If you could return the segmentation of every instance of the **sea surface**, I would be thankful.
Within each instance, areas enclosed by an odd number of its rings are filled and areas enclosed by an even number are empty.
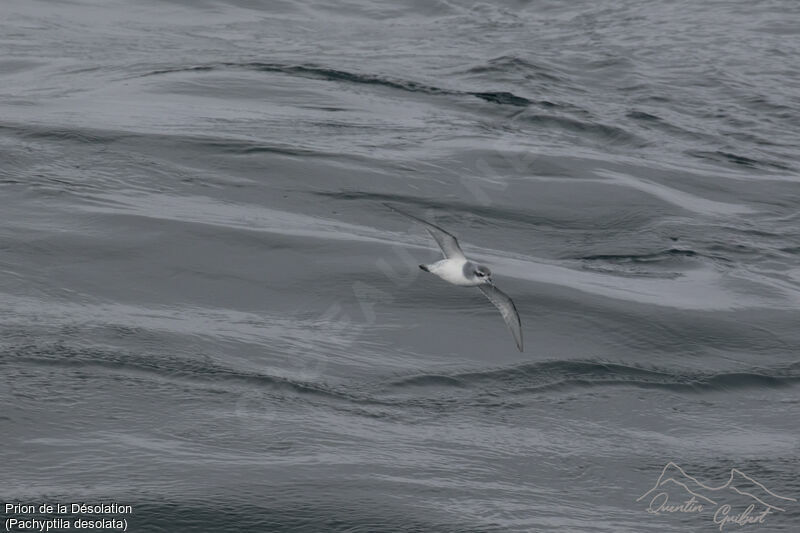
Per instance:
[[[3,0],[0,6],[0,503],[130,504],[127,518],[130,531],[387,532],[795,532],[800,530],[800,29],[800,3],[793,0],[662,1],[250,0]],[[478,290],[450,286],[416,267],[441,256],[422,226],[386,208],[385,201],[457,234],[467,255],[492,267],[496,284],[513,298],[522,318],[525,352],[519,353],[499,314]],[[674,505],[694,497],[706,508],[653,512],[653,498],[663,492]],[[742,513],[749,503],[768,514],[755,524],[715,523],[716,518]],[[9,510],[2,520],[32,516]]]

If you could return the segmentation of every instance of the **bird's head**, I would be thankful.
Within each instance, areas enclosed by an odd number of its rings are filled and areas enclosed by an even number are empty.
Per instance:
[[[491,272],[489,268],[485,266],[481,265],[476,265],[472,274],[477,278],[483,283],[489,284],[493,284],[493,281],[491,277]]]

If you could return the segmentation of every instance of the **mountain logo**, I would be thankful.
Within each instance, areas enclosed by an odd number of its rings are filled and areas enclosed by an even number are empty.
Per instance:
[[[725,526],[732,525],[744,526],[764,523],[769,515],[786,511],[787,506],[798,501],[794,498],[779,495],[768,489],[762,484],[738,469],[732,467],[728,478],[724,483],[716,486],[704,483],[689,474],[673,461],[665,465],[654,486],[639,497],[636,502],[648,502],[647,512],[656,515],[676,513],[691,514],[712,514],[713,521],[722,532]]]

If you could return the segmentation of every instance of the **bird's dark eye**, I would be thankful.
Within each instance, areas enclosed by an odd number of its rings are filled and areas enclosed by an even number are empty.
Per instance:
[[[484,273],[479,271],[476,271],[477,276],[482,277],[484,277]]]

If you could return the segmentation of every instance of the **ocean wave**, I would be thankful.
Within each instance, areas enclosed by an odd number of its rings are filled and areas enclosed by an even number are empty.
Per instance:
[[[541,127],[556,127],[564,130],[583,134],[613,144],[623,144],[643,147],[647,144],[644,139],[618,125],[611,125],[589,120],[583,120],[562,116],[533,113],[522,115],[516,118]]]
[[[794,170],[793,166],[780,162],[757,159],[721,150],[712,151],[700,150],[688,150],[687,154],[696,158],[726,163],[753,168],[763,167],[781,170]]]
[[[332,388],[324,384],[281,376],[229,368],[206,357],[182,357],[159,354],[151,355],[89,347],[72,346],[64,343],[47,343],[15,346],[0,349],[0,360],[18,370],[26,365],[34,367],[53,367],[74,371],[86,371],[98,377],[107,371],[132,379],[145,379],[155,382],[189,383],[197,386],[227,390],[239,390],[244,387],[262,390],[266,389],[301,394],[310,394],[330,398],[349,398],[346,391]]]
[[[503,75],[507,75],[510,73],[518,73],[528,79],[536,79],[551,82],[564,83],[564,75],[557,71],[554,67],[539,63],[514,55],[504,55],[489,60],[484,63],[475,65],[467,69],[465,73],[484,75],[484,74]]]
[[[556,390],[579,390],[602,386],[626,386],[642,388],[656,388],[678,392],[705,393],[726,390],[784,387],[800,383],[800,363],[772,368],[753,368],[749,370],[716,373],[688,370],[680,371],[592,361],[544,361],[502,368],[447,374],[420,374],[396,378],[386,384],[387,390],[398,393],[408,389],[430,388],[431,392],[438,394],[445,389],[478,392],[482,394],[512,395],[549,392]]]
[[[697,257],[699,254],[693,250],[687,249],[679,249],[671,248],[662,251],[645,254],[601,254],[579,257],[580,260],[589,261],[622,262],[645,263],[659,262],[665,259],[670,259],[676,257]]]
[[[314,403],[348,411],[361,408],[410,405],[417,406],[433,405],[442,408],[474,404],[504,406],[518,405],[524,397],[569,392],[588,392],[599,387],[627,387],[664,390],[682,394],[706,394],[718,392],[791,387],[800,383],[800,363],[723,372],[663,368],[587,360],[551,360],[480,370],[410,374],[371,382],[347,379],[329,383],[324,380],[304,380],[268,372],[233,368],[207,357],[183,357],[154,354],[150,355],[91,347],[72,346],[62,343],[15,345],[0,350],[0,360],[19,373],[26,367],[54,367],[73,372],[86,372],[97,377],[110,373],[129,379],[165,383],[176,383],[237,394],[252,391],[282,396],[301,396]],[[358,411],[365,415],[376,416],[368,411]]]
[[[329,81],[382,86],[402,91],[432,95],[471,96],[496,104],[520,107],[526,107],[536,102],[507,91],[462,91],[442,88],[411,80],[365,73],[359,73],[316,65],[303,65],[255,62],[246,62],[240,63],[224,62],[215,64],[165,68],[154,70],[141,74],[141,77],[163,75],[188,72],[206,72],[222,70],[243,70],[281,73],[289,75]]]

